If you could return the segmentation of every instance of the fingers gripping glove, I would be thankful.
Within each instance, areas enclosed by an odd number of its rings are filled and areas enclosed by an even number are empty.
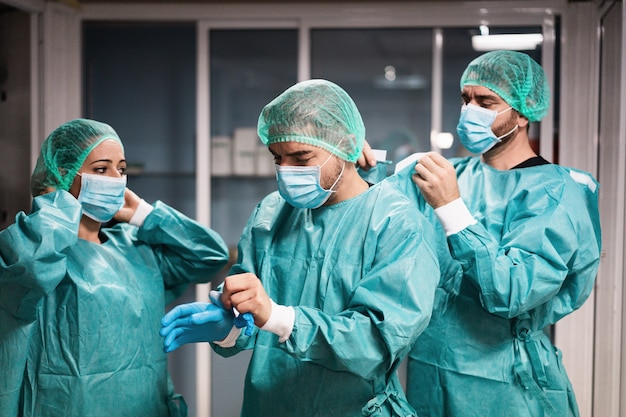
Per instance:
[[[221,341],[228,335],[234,324],[234,313],[224,309],[219,305],[213,303],[195,302],[177,306],[165,315],[162,319],[162,326],[160,333],[164,338],[164,352],[170,352],[187,343],[208,342]]]
[[[245,336],[251,336],[254,328],[254,318],[252,314],[248,312],[243,314],[239,313],[235,308],[233,308],[234,320],[234,324],[236,328],[245,328]],[[216,291],[210,291],[209,296],[210,300],[215,304],[223,308],[220,297],[220,293]]]

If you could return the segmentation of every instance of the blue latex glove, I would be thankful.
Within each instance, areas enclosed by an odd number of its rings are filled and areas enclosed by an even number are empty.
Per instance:
[[[234,323],[235,327],[240,328],[245,328],[245,336],[251,336],[254,328],[254,318],[251,313],[247,313],[241,314],[233,307],[234,319]],[[210,300],[215,304],[223,308],[224,308],[220,297],[221,293],[217,291],[210,291],[209,296]]]
[[[235,311],[235,317],[234,321],[235,327],[240,328],[245,328],[244,332],[246,336],[251,336],[254,328],[255,327],[254,322],[254,317],[250,312],[241,314]]]
[[[170,352],[187,343],[208,342],[221,341],[228,335],[234,324],[234,313],[221,307],[222,304],[198,302],[182,304],[175,307],[162,318],[162,327],[159,334],[164,337],[164,352]]]

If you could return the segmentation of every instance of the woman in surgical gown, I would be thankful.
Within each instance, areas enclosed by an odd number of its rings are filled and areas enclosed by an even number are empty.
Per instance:
[[[14,223],[0,233],[0,414],[4,417],[24,416],[53,417],[87,416],[98,417],[122,416],[161,417],[187,415],[183,399],[174,393],[167,369],[167,361],[158,332],[165,305],[180,295],[190,283],[207,281],[227,263],[227,249],[222,239],[213,231],[160,202],[151,206],[122,185],[123,208],[115,214],[116,226],[104,227],[96,220],[111,201],[106,183],[96,182],[103,177],[122,179],[126,165],[122,145],[115,131],[106,124],[77,118],[60,126],[44,142],[30,183],[34,198],[31,214],[19,213]],[[89,200],[86,193],[86,178],[100,185],[91,190],[95,199]]]

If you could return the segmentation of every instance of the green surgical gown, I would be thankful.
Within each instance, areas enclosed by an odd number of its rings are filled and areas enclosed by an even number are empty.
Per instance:
[[[432,246],[434,230],[414,208],[408,198],[387,184],[381,183],[352,199],[316,209],[297,209],[288,204],[276,193],[271,194],[258,205],[248,221],[239,244],[239,261],[231,272],[253,272],[260,278],[267,293],[278,304],[292,306],[295,310],[295,321],[292,334],[285,343],[279,343],[277,335],[257,329],[252,336],[240,335],[234,347],[225,349],[214,345],[214,349],[223,356],[230,356],[244,349],[254,349],[245,382],[242,416],[320,417],[347,416],[414,416],[414,410],[407,404],[396,370],[430,317],[439,271],[436,255]]]
[[[159,334],[160,322],[166,304],[182,293],[189,283],[207,281],[227,263],[227,246],[216,233],[158,201],[140,228],[125,223],[101,230],[108,240],[102,244],[95,244],[77,237],[81,211],[78,201],[64,190],[34,198],[32,213],[18,213],[15,223],[0,233],[0,364],[2,371],[0,382],[0,409],[2,417],[101,417],[120,416],[155,417],[184,416],[185,407],[174,393],[167,371],[167,361]]]
[[[470,417],[505,416],[510,417],[577,416],[578,412],[572,388],[561,361],[561,353],[551,342],[544,330],[581,306],[592,290],[599,261],[601,244],[596,181],[587,173],[551,164],[501,171],[491,168],[476,157],[451,160],[456,169],[461,196],[477,223],[447,238],[434,213],[410,178],[414,172],[412,165],[388,179],[412,198],[436,227],[441,244],[438,249],[442,275],[430,324],[417,341],[408,358],[407,397],[421,417],[465,416]]]

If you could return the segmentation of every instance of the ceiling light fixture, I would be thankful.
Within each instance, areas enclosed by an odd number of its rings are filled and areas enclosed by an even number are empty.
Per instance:
[[[508,34],[486,35],[476,35],[472,36],[472,46],[474,50],[479,51],[506,50],[514,50],[518,51],[527,50],[535,50],[543,41],[543,34]]]
[[[396,77],[396,71],[394,66],[390,65],[389,65],[384,68],[384,75],[386,80],[391,81],[395,81]]]

